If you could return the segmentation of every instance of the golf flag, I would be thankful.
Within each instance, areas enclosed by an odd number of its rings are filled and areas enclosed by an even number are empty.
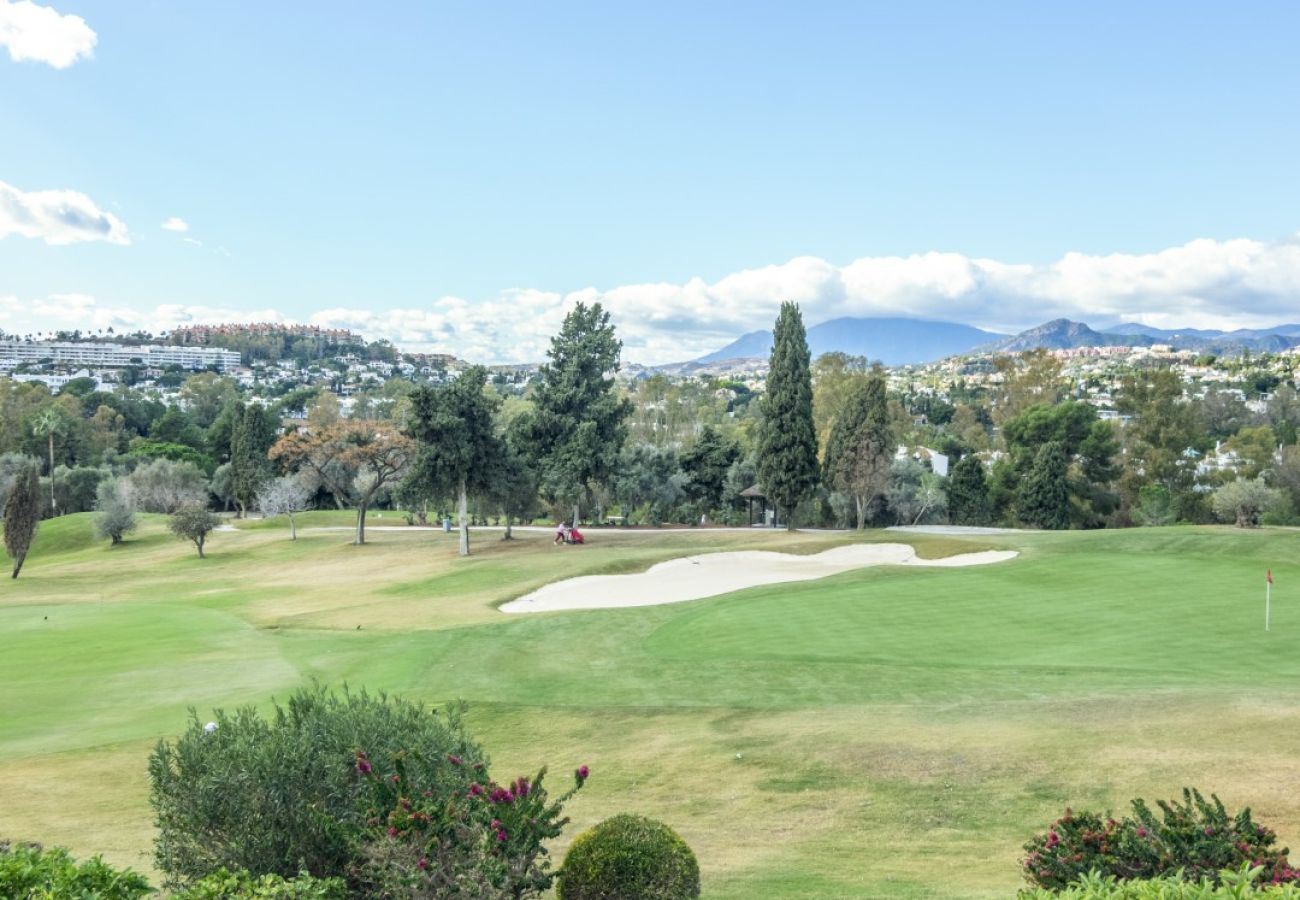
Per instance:
[[[1271,573],[1271,569],[1266,571],[1266,581],[1269,585],[1273,584],[1273,579]]]

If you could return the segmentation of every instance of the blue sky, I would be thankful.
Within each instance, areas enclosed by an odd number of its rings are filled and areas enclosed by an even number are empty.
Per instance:
[[[614,311],[632,359],[657,362],[712,349],[743,331],[768,326],[781,299],[799,299],[812,322],[840,314],[914,314],[1009,330],[1061,313],[1103,324],[1124,319],[1181,325],[1261,325],[1299,318],[1300,276],[1300,67],[1294,63],[1300,7],[1292,3],[935,3],[673,4],[186,3],[179,0],[0,0],[0,118],[0,259],[0,330],[145,325],[250,317],[327,322],[480,359],[534,358],[574,298],[601,299]],[[36,214],[53,202],[86,212],[73,223]],[[162,229],[175,216],[188,231]]]

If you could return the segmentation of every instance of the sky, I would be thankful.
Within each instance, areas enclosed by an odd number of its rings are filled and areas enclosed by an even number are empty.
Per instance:
[[[1300,8],[1295,2],[673,3],[188,2],[175,0],[0,0],[0,330],[20,334],[60,329],[164,329],[191,322],[282,320],[334,326],[479,362],[540,361],[566,310],[580,300],[605,304],[624,342],[624,361],[660,363],[691,359],[772,323],[782,300],[798,301],[809,325],[838,316],[907,315],[1013,332],[1061,315],[1101,327],[1125,321],[1168,327],[1259,327],[1300,320]]]

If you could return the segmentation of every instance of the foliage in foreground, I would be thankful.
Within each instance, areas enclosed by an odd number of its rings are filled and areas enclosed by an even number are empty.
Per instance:
[[[549,888],[553,878],[543,841],[560,834],[562,805],[588,776],[586,768],[579,769],[575,788],[552,802],[542,787],[542,775],[500,786],[490,779],[482,749],[465,733],[458,708],[440,712],[395,698],[348,692],[334,693],[317,686],[296,691],[268,722],[251,706],[229,715],[219,711],[206,727],[192,713],[189,728],[175,743],[160,742],[150,760],[151,798],[157,816],[156,860],[170,887],[189,886],[221,868],[289,878],[302,871],[318,878],[344,878],[351,896],[518,898],[535,896]]]
[[[173,900],[343,900],[347,896],[345,882],[340,878],[318,879],[304,873],[292,879],[270,874],[255,877],[244,871],[233,873],[223,868],[194,883],[188,888],[171,895]]]
[[[105,863],[97,856],[78,864],[63,848],[44,850],[38,845],[28,844],[11,845],[0,840],[0,896],[9,900],[63,900],[67,898],[93,898],[97,900],[135,900],[154,892],[144,876],[130,870],[117,870]]]
[[[1262,881],[1271,883],[1300,882],[1300,872],[1290,866],[1287,848],[1277,848],[1275,832],[1253,822],[1249,808],[1231,816],[1216,795],[1207,801],[1196,789],[1183,789],[1183,801],[1158,801],[1159,817],[1142,799],[1132,801],[1133,815],[1119,820],[1089,812],[1074,813],[1069,810],[1045,832],[1025,844],[1024,875],[1032,885],[1057,891],[1090,872],[1123,880],[1177,876],[1188,881],[1218,883],[1221,871],[1237,869],[1244,865],[1258,867]]]
[[[636,815],[619,815],[604,821],[577,837],[568,851],[559,878],[557,893],[558,900],[614,900],[618,898],[655,898],[659,900],[689,900],[700,895],[699,869],[695,855],[681,837],[665,824]]]
[[[1300,887],[1293,883],[1281,884],[1259,884],[1262,868],[1244,866],[1237,870],[1222,870],[1216,879],[1204,878],[1194,882],[1185,880],[1182,872],[1160,878],[1139,880],[1121,880],[1094,872],[1057,891],[1042,888],[1022,890],[1018,900],[1241,900],[1245,898],[1267,898],[1271,900],[1300,900]]]

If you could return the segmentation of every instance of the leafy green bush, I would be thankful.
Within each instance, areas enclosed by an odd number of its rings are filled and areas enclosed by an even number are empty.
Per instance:
[[[1216,795],[1209,802],[1195,789],[1184,789],[1182,803],[1158,801],[1159,817],[1140,799],[1132,801],[1133,815],[1119,820],[1089,812],[1075,813],[1069,810],[1048,829],[1025,844],[1024,875],[1031,884],[1057,891],[1090,872],[1119,879],[1147,879],[1174,875],[1191,882],[1206,880],[1216,884],[1222,870],[1234,870],[1245,864],[1259,868],[1266,883],[1300,882],[1300,872],[1290,867],[1287,848],[1276,849],[1276,835],[1272,830],[1254,823],[1248,808],[1231,817]]]
[[[98,856],[79,864],[62,848],[43,850],[38,844],[12,844],[0,840],[0,896],[8,900],[63,900],[67,898],[89,898],[93,900],[135,900],[154,892],[145,877],[130,870],[117,870],[103,862]]]
[[[578,768],[573,789],[551,801],[542,785],[544,772],[501,786],[491,780],[481,748],[465,734],[458,707],[441,713],[385,695],[331,693],[318,686],[297,691],[269,722],[249,707],[229,716],[218,711],[214,722],[203,726],[192,712],[188,730],[173,744],[161,741],[150,759],[151,797],[157,816],[156,859],[170,886],[194,888],[217,869],[288,878],[300,872],[319,878],[343,878],[349,896],[507,900],[537,896],[550,888],[553,878],[543,841],[557,836],[565,823],[561,806],[587,779],[587,767]],[[300,890],[331,890],[329,883],[300,881]],[[298,889],[271,880],[264,889]],[[271,893],[248,896],[295,897],[300,894]]]
[[[1182,873],[1155,879],[1125,881],[1093,872],[1059,890],[1038,889],[1020,891],[1019,900],[1245,900],[1250,897],[1265,900],[1300,900],[1300,887],[1294,884],[1258,884],[1264,870],[1260,867],[1244,867],[1238,870],[1225,870],[1217,874],[1217,881],[1205,877],[1194,883],[1183,879]]]
[[[215,712],[215,728],[208,732],[192,711],[188,729],[174,744],[160,741],[148,762],[157,827],[156,862],[170,886],[181,886],[221,869],[293,877],[303,870],[316,877],[355,876],[365,861],[366,849],[358,844],[358,835],[367,827],[365,809],[371,797],[370,783],[357,772],[357,751],[364,750],[375,760],[391,760],[413,748],[433,758],[452,754],[469,760],[483,760],[481,749],[464,732],[458,709],[442,713],[395,698],[348,692],[337,694],[315,687],[298,690],[268,721],[250,706],[230,714]],[[462,768],[450,767],[429,774],[421,789],[443,798],[466,793],[471,779]]]
[[[562,900],[683,900],[698,897],[700,892],[698,863],[689,846],[667,825],[640,816],[618,815],[577,836],[569,850],[558,878],[557,897]]]
[[[172,895],[172,900],[342,900],[347,896],[345,882],[340,878],[318,879],[304,873],[293,879],[286,879],[278,875],[251,876],[247,871],[232,873],[223,868],[193,883],[190,887]]]

